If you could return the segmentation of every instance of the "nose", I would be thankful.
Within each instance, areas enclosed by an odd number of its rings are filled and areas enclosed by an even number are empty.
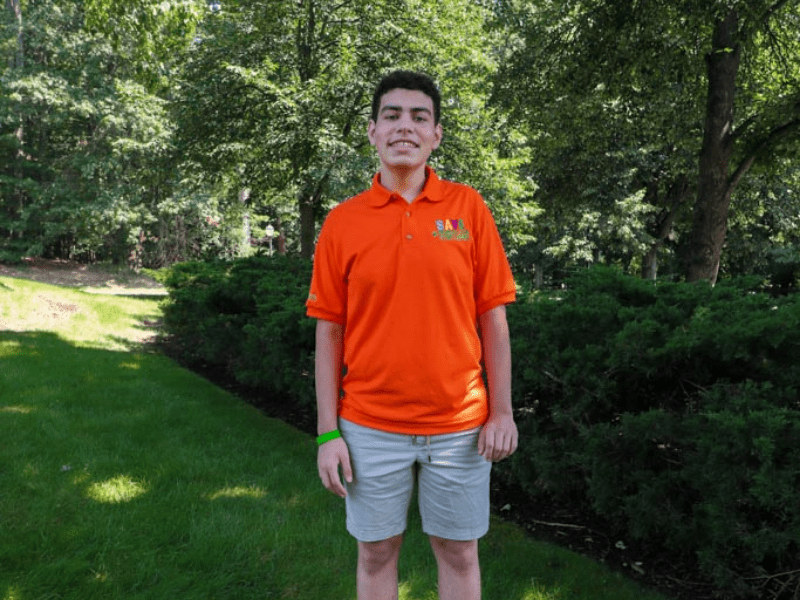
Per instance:
[[[396,126],[398,130],[403,131],[411,131],[413,123],[411,115],[406,114],[402,114],[396,121]]]

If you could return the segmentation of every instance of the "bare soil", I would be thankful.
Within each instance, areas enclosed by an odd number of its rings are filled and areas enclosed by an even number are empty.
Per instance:
[[[63,260],[36,259],[25,259],[21,265],[0,265],[0,276],[23,278],[43,283],[61,286],[86,288],[113,293],[117,291],[149,293],[163,292],[163,286],[150,277],[127,269],[115,268],[104,265],[89,265]]]

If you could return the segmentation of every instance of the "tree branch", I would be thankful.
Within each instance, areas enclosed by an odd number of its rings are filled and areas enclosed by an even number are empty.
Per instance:
[[[743,38],[747,39],[752,31],[758,27],[758,23],[765,23],[784,7],[790,0],[778,0],[765,10],[755,22],[751,25],[743,26],[741,32]]]
[[[734,142],[743,136],[750,127],[752,125],[757,121],[760,115],[758,114],[754,114],[741,123],[735,130],[732,134],[732,140]]]
[[[730,178],[729,183],[729,191],[733,191],[743,177],[749,170],[760,155],[779,140],[796,130],[800,129],[800,118],[796,118],[774,129],[744,158]]]
[[[762,20],[766,20],[770,18],[791,0],[779,0],[772,5],[772,6],[768,8],[762,16]]]

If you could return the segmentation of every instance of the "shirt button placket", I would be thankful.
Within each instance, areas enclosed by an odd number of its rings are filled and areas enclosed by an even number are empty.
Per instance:
[[[405,213],[404,225],[403,229],[406,231],[405,238],[407,240],[413,240],[413,235],[408,232],[410,226],[410,222],[409,220],[411,216],[411,212],[407,210]]]

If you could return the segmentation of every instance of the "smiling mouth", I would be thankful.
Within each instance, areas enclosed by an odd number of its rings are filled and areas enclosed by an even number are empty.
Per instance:
[[[391,147],[398,148],[416,148],[418,145],[410,141],[404,140],[399,140],[390,144]]]

